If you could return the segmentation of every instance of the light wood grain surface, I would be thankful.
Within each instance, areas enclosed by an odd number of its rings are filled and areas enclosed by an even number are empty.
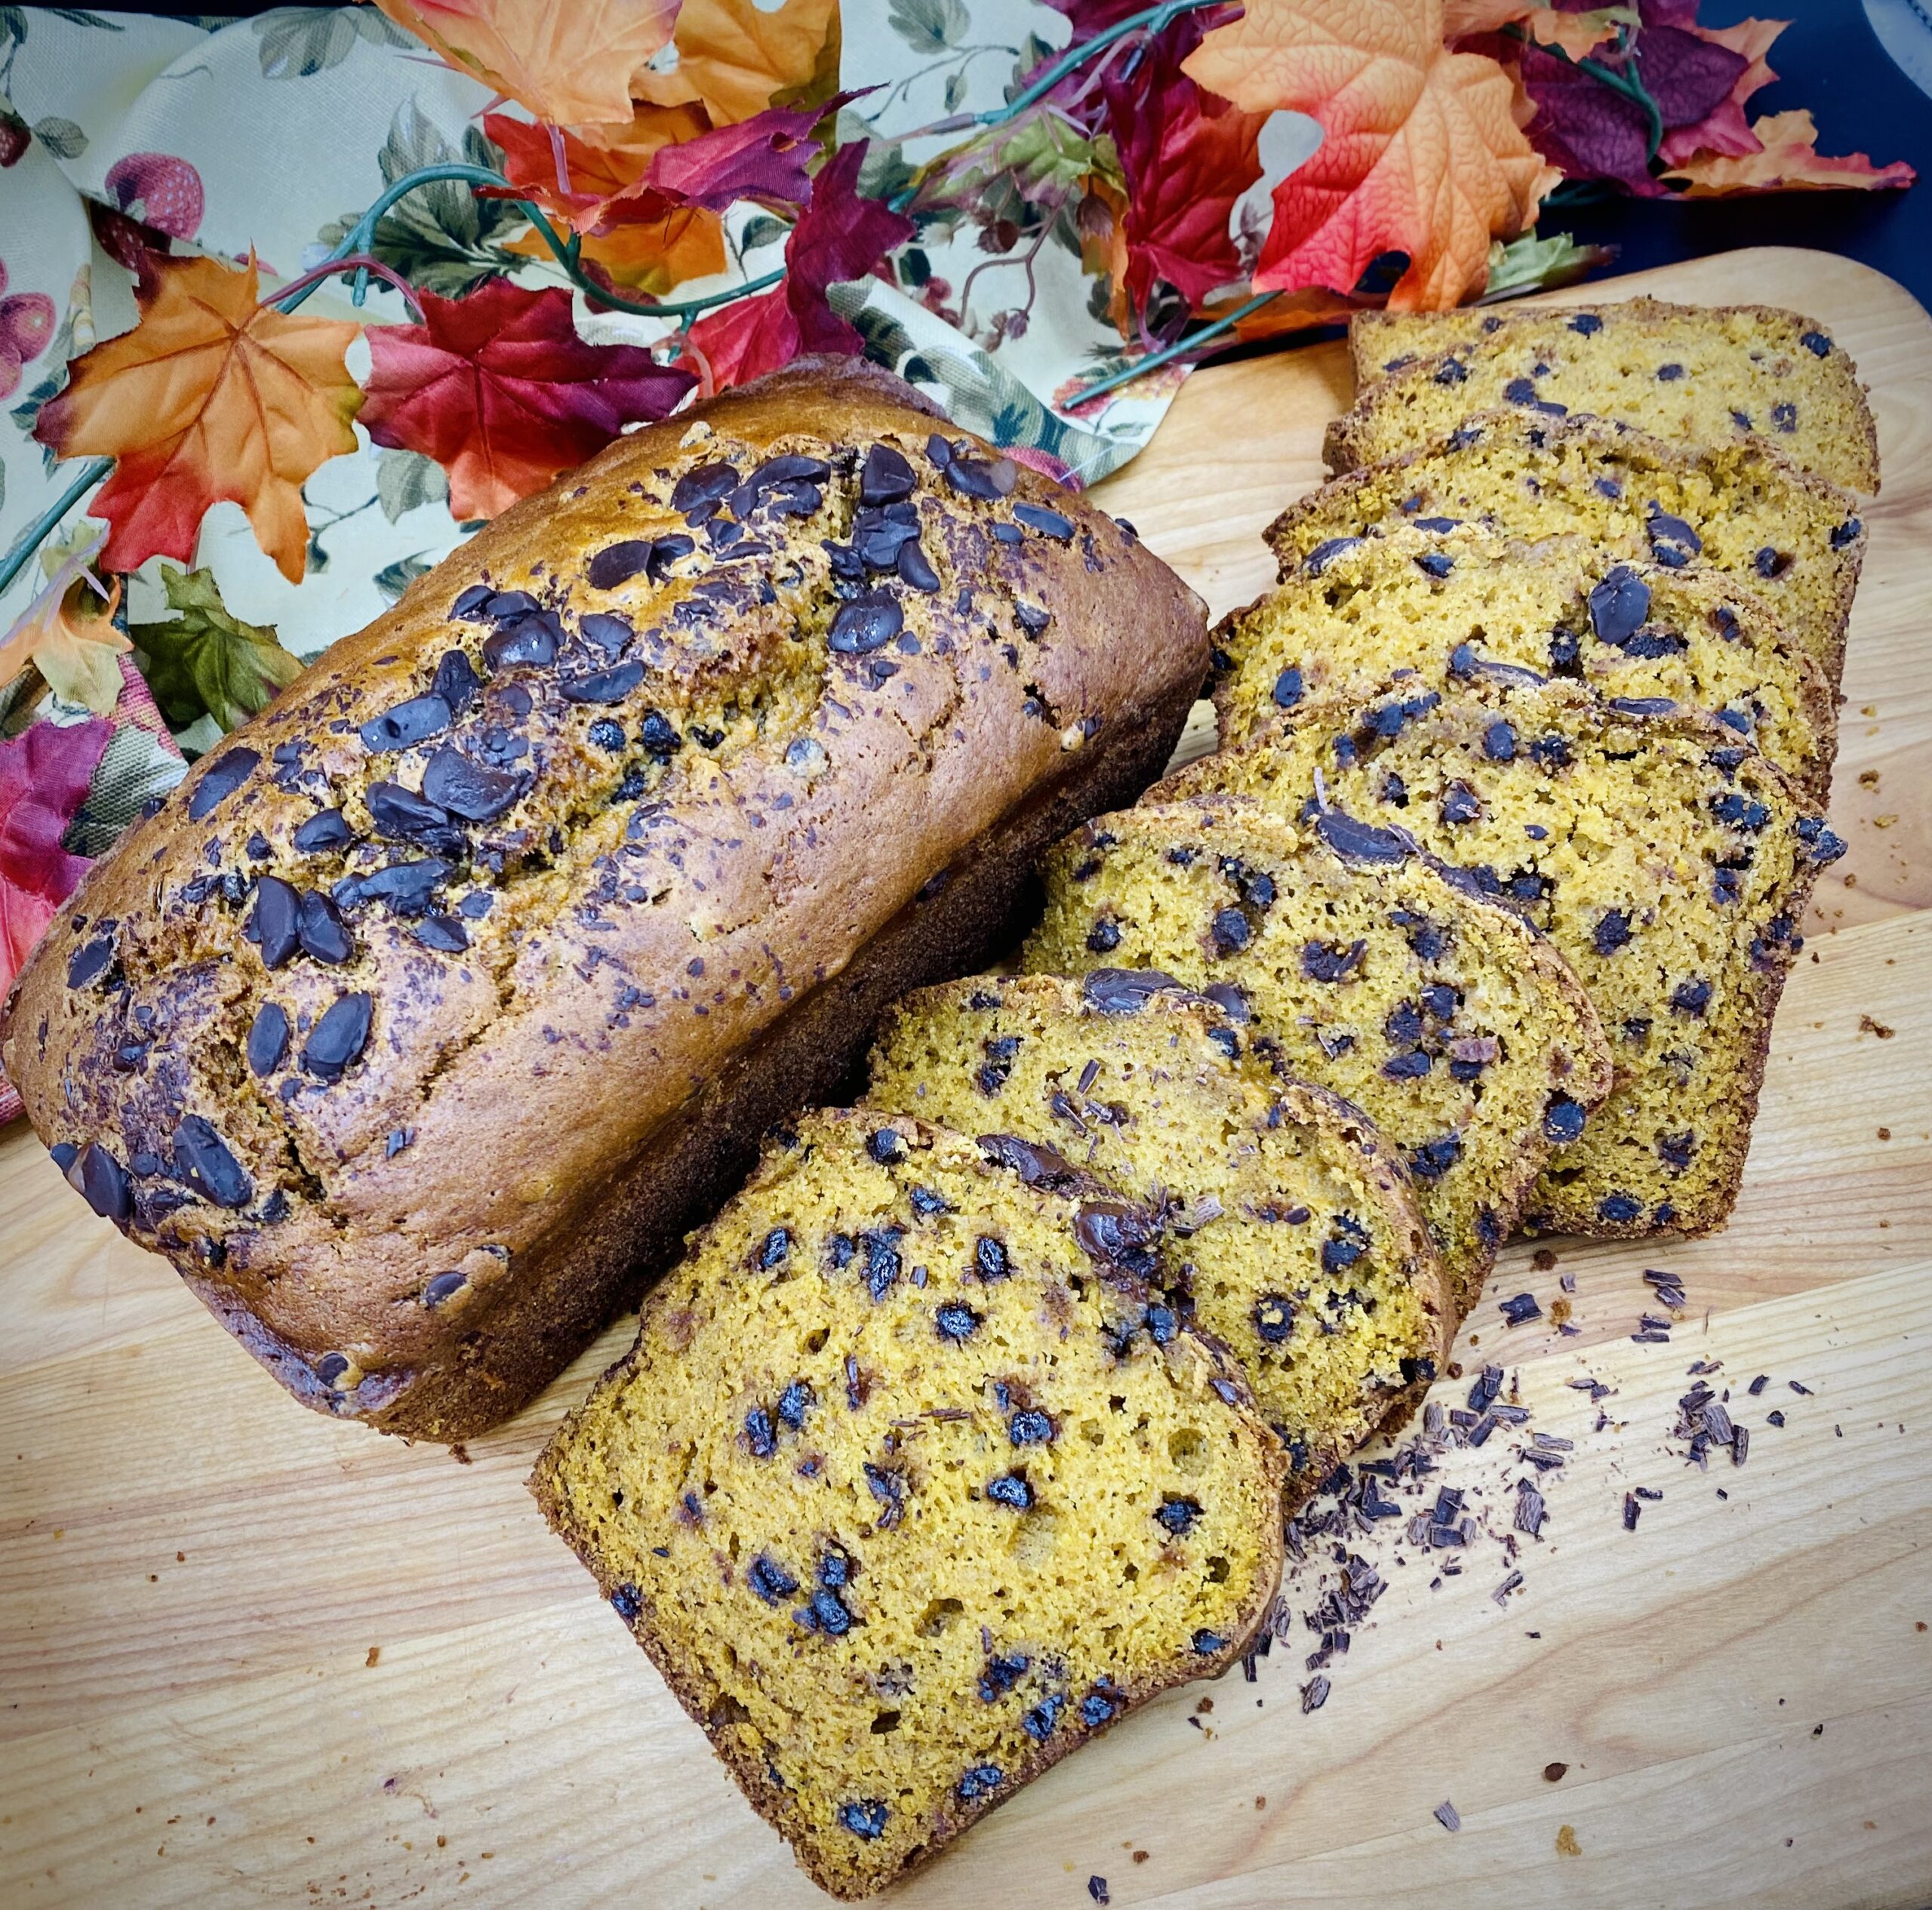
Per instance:
[[[1932,324],[1902,290],[1858,265],[1817,254],[1758,250],[1632,278],[1593,293],[1793,304],[1826,321],[1872,385],[1886,476],[1854,623],[1833,820],[1852,852],[1827,875],[1777,1026],[1762,1111],[1736,1222],[1718,1239],[1646,1247],[1557,1243],[1555,1269],[1512,1247],[1458,1353],[1506,1363],[1537,1430],[1574,1439],[1539,1540],[1521,1540],[1522,1586],[1499,1604],[1503,1552],[1484,1537],[1451,1579],[1386,1521],[1350,1544],[1390,1582],[1312,1715],[1301,1712],[1307,1629],[1242,1678],[1177,1692],[1053,1771],[889,1900],[921,1910],[1087,1906],[1088,1877],[1105,1877],[1114,1903],[1220,1910],[1343,1904],[1922,1910],[1932,1899]],[[738,1795],[575,1562],[548,1536],[521,1482],[543,1438],[629,1336],[614,1328],[531,1410],[457,1459],[301,1411],[217,1327],[169,1271],[91,1217],[20,1127],[0,1139],[0,1905],[641,1905],[657,1910],[824,1904]],[[1223,611],[1269,581],[1260,527],[1318,478],[1321,428],[1347,397],[1342,349],[1327,346],[1203,374],[1190,381],[1151,450],[1101,494]],[[1694,1470],[1669,1434],[1697,1359],[1752,1434],[1748,1465]],[[1444,1472],[1507,1522],[1522,1435],[1451,1457]],[[1669,1346],[1632,1344],[1647,1265],[1680,1277],[1689,1295]],[[1493,1295],[1533,1290],[1548,1312],[1573,1274],[1575,1334],[1503,1327]],[[1315,1604],[1318,1557],[1290,1589],[1297,1610]],[[1662,1490],[1626,1532],[1624,1493]],[[1598,1403],[1568,1383],[1586,1374],[1616,1389]],[[1452,1835],[1431,1814],[1446,1798],[1461,1815]]]

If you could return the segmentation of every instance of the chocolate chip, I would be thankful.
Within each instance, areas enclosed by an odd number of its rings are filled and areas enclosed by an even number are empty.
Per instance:
[[[992,1237],[982,1235],[977,1240],[974,1259],[975,1268],[982,1282],[991,1283],[1007,1278],[1011,1271],[1010,1257],[1004,1243]]]
[[[1650,614],[1651,592],[1642,578],[1627,564],[1617,564],[1590,592],[1589,602],[1592,629],[1600,641],[1621,645],[1639,629]]]
[[[296,829],[292,838],[295,848],[305,854],[325,853],[346,847],[352,839],[352,831],[340,809],[325,809],[310,817]]]
[[[1552,1099],[1546,1106],[1543,1121],[1543,1132],[1552,1142],[1561,1146],[1574,1143],[1583,1133],[1586,1121],[1586,1110],[1579,1102],[1559,1095]]]
[[[1197,1629],[1192,1635],[1191,1641],[1192,1648],[1197,1655],[1208,1656],[1226,1649],[1228,1640],[1209,1629]]]
[[[203,1116],[192,1114],[184,1116],[174,1130],[172,1139],[177,1173],[193,1191],[217,1205],[234,1210],[246,1206],[253,1196],[253,1183],[211,1124]]]
[[[449,814],[440,805],[393,781],[379,781],[369,786],[364,795],[378,834],[389,839],[420,840],[449,834]]]
[[[232,749],[214,761],[189,795],[186,810],[190,820],[202,821],[240,786],[260,764],[260,754],[251,748]]]
[[[890,1813],[885,1802],[875,1799],[862,1799],[841,1804],[838,1812],[838,1821],[843,1828],[863,1841],[875,1841],[884,1833]]]
[[[1171,976],[1158,970],[1102,968],[1088,971],[1081,980],[1082,997],[1086,1006],[1102,1014],[1118,1015],[1136,1013],[1142,1010],[1150,998],[1161,992],[1180,990],[1183,986]]]
[[[1167,1494],[1152,1517],[1166,1531],[1176,1536],[1186,1536],[1202,1515],[1202,1508],[1198,1501],[1191,1497]]]
[[[1701,979],[1694,979],[1681,983],[1674,989],[1671,998],[1671,1006],[1676,1012],[1694,1017],[1702,1017],[1707,1008],[1713,992],[1712,983]]]
[[[1405,860],[1415,848],[1414,840],[1400,829],[1379,827],[1355,820],[1340,809],[1331,807],[1320,812],[1316,826],[1318,836],[1330,849],[1347,861],[1389,866]]]
[[[1701,553],[1703,545],[1697,532],[1683,518],[1663,512],[1654,501],[1647,509],[1645,528],[1655,561],[1667,567],[1681,567]]]
[[[1638,1219],[1642,1213],[1642,1202],[1626,1193],[1614,1193],[1604,1198],[1598,1203],[1598,1214],[1601,1220],[1615,1224],[1626,1224]]]
[[[66,978],[69,988],[76,989],[86,986],[108,972],[112,964],[115,947],[112,936],[99,937],[77,949],[69,959]]]
[[[860,502],[863,506],[875,507],[909,498],[916,485],[913,468],[901,454],[888,445],[876,443],[868,450],[860,475]]]
[[[1602,319],[1595,313],[1580,312],[1572,316],[1567,326],[1572,331],[1584,336],[1593,335],[1602,328]]]
[[[1044,633],[1051,621],[1051,614],[1044,608],[1022,601],[1016,601],[1013,607],[1015,620],[1026,635],[1036,638]]]
[[[983,1316],[961,1301],[953,1300],[943,1303],[936,1311],[935,1324],[940,1338],[957,1345],[970,1339],[981,1324]]]
[[[652,540],[626,540],[602,548],[592,556],[587,567],[587,580],[592,588],[602,591],[611,590],[648,569],[655,548]]]
[[[1446,578],[1454,568],[1454,558],[1446,553],[1429,552],[1417,555],[1414,561],[1426,574],[1438,580]]]
[[[371,995],[357,991],[339,997],[315,1023],[303,1052],[302,1064],[306,1071],[326,1082],[336,1082],[362,1053],[371,1030],[373,1003]]]
[[[1052,1147],[1031,1143],[1012,1135],[983,1135],[977,1137],[977,1144],[992,1163],[1015,1170],[1025,1183],[1061,1189],[1078,1184],[1081,1178],[1079,1170]]]
[[[777,1438],[770,1415],[762,1407],[754,1407],[744,1416],[743,1427],[747,1447],[752,1457],[761,1459],[770,1458],[777,1450]]]
[[[297,929],[300,947],[314,959],[332,966],[348,962],[354,953],[354,943],[332,900],[318,893],[308,890],[301,895]]]
[[[490,586],[481,583],[466,587],[454,601],[448,614],[453,620],[469,620],[479,615],[494,594]]]
[[[1825,335],[1813,329],[1801,334],[1799,343],[1820,359],[1828,355],[1832,348],[1831,340]]]
[[[608,705],[621,702],[640,685],[645,672],[643,662],[635,660],[558,681],[558,692],[568,702]]]
[[[1468,377],[1467,368],[1459,361],[1452,358],[1446,359],[1432,375],[1432,381],[1439,385],[1447,386],[1457,386],[1466,382]]]
[[[1300,704],[1304,693],[1303,674],[1297,666],[1291,666],[1284,669],[1278,676],[1272,691],[1272,701],[1280,708],[1291,709]]]
[[[1015,1447],[1052,1444],[1056,1432],[1050,1414],[1035,1408],[1026,1408],[1014,1412],[1008,1421],[1009,1442]]]
[[[755,1595],[769,1605],[798,1591],[799,1582],[783,1566],[762,1553],[754,1559],[746,1573],[746,1583]]]
[[[542,612],[524,617],[494,631],[482,644],[482,657],[487,667],[493,672],[519,666],[542,667],[553,662],[561,641],[561,625],[552,613]]]
[[[900,635],[903,627],[903,612],[897,599],[888,593],[872,591],[842,604],[833,617],[828,639],[830,649],[841,654],[866,654],[882,648]]]
[[[1319,577],[1334,560],[1359,546],[1363,540],[1359,537],[1344,536],[1324,540],[1309,552],[1303,561],[1303,568],[1308,576]]]
[[[808,1382],[801,1379],[789,1382],[780,1395],[777,1407],[779,1420],[793,1430],[801,1429],[810,1407],[817,1402],[815,1392]]]
[[[451,721],[451,709],[441,696],[432,693],[411,698],[362,724],[358,734],[365,748],[372,752],[399,750],[443,732]]]
[[[130,1175],[108,1149],[97,1142],[89,1142],[71,1170],[76,1177],[78,1190],[97,1215],[115,1224],[125,1225],[133,1215],[133,1188]]]
[[[928,594],[936,592],[941,588],[940,580],[916,541],[908,541],[900,547],[896,563],[897,575],[909,586]]]
[[[1309,980],[1324,983],[1334,983],[1346,978],[1361,962],[1366,952],[1366,942],[1358,938],[1345,949],[1311,940],[1303,946],[1301,960],[1302,973]]]
[[[943,468],[946,483],[961,494],[985,501],[996,501],[1011,494],[1017,482],[1017,468],[1011,460],[1002,457],[990,460],[953,454]]]
[[[483,616],[495,623],[510,623],[539,611],[540,607],[537,599],[528,592],[519,590],[494,592],[481,606]]]
[[[439,952],[454,955],[466,951],[469,946],[466,930],[459,918],[445,914],[427,916],[417,923],[412,931],[415,940],[422,945]]]
[[[1295,1309],[1287,1296],[1272,1291],[1260,1296],[1251,1312],[1257,1335],[1266,1344],[1281,1345],[1292,1335]],[[1193,1502],[1168,1500],[1161,1510],[1164,1515],[1171,1506],[1180,1505],[1192,1507],[1194,1515],[1198,1515],[1199,1509]],[[1185,1531],[1186,1524],[1168,1528]],[[1164,1525],[1168,1519],[1158,1514]]]
[[[265,1077],[278,1069],[285,1057],[290,1036],[290,1022],[285,1010],[277,1002],[265,1001],[258,1010],[254,1019],[246,1043],[246,1056],[251,1071],[258,1077]]]
[[[868,1136],[866,1145],[866,1152],[874,1161],[882,1166],[903,1161],[906,1156],[904,1141],[896,1130],[890,1127],[882,1127],[875,1130]]]
[[[1025,1511],[1031,1508],[1034,1499],[1033,1491],[1022,1474],[1014,1472],[996,1477],[988,1482],[985,1490],[986,1496],[992,1502],[1017,1511]]]
[[[583,615],[579,621],[579,629],[584,639],[607,654],[615,654],[631,641],[636,633],[630,623],[622,617],[607,613],[592,613]]]
[[[1862,533],[1863,528],[1861,521],[1855,516],[1844,521],[1830,531],[1829,540],[1831,548],[1835,550],[1842,549],[1856,540]]]
[[[1143,1278],[1152,1275],[1156,1266],[1154,1250],[1161,1232],[1158,1219],[1142,1209],[1109,1200],[1083,1202],[1076,1216],[1074,1230],[1076,1240],[1090,1258],[1105,1266],[1116,1268]]]
[[[1610,909],[1600,917],[1592,931],[1593,944],[1598,954],[1608,956],[1632,940],[1631,917],[1628,912],[1620,909]]]
[[[1057,512],[1026,502],[1013,506],[1013,514],[1016,520],[1029,529],[1063,544],[1070,543],[1075,529],[1072,521]]]
[[[1252,928],[1242,912],[1238,908],[1227,908],[1217,912],[1211,921],[1208,939],[1211,951],[1215,955],[1225,958],[1246,948],[1252,938]]]
[[[868,1232],[861,1236],[866,1250],[866,1284],[870,1296],[875,1303],[881,1300],[897,1281],[903,1266],[897,1243],[900,1236],[898,1229],[888,1229]]]
[[[1610,700],[1609,707],[1622,714],[1639,718],[1655,718],[1670,715],[1676,711],[1678,706],[1673,699],[1665,697],[1638,698],[1630,697],[1616,697]]]
[[[710,516],[724,498],[738,487],[740,475],[728,462],[713,461],[697,466],[679,477],[672,490],[669,506],[690,521],[702,522]]]
[[[297,951],[300,896],[293,886],[276,877],[264,875],[257,881],[255,906],[249,924],[249,937],[257,943],[263,962],[270,970],[278,968]]]
[[[989,1764],[974,1767],[963,1773],[956,1786],[957,1795],[963,1802],[975,1802],[992,1793],[1002,1781],[1003,1774],[999,1767]]]

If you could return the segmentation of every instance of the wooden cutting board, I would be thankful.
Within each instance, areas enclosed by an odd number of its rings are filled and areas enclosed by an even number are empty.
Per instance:
[[[1346,1542],[1389,1586],[1331,1664],[1327,1703],[1303,1715],[1315,1635],[1300,1620],[1258,1672],[1176,1692],[1051,1772],[891,1899],[904,1905],[1082,1908],[1098,1876],[1115,1905],[1567,1906],[1922,1907],[1932,1900],[1932,323],[1900,288],[1858,264],[1816,253],[1759,249],[1632,277],[1591,294],[1792,304],[1826,321],[1872,383],[1886,472],[1854,622],[1833,820],[1851,853],[1826,875],[1780,1015],[1743,1201],[1724,1236],[1689,1244],[1557,1246],[1553,1269],[1512,1247],[1458,1350],[1466,1367],[1504,1362],[1533,1420],[1445,1470],[1490,1525],[1506,1529],[1530,1432],[1574,1440],[1563,1467],[1540,1477],[1548,1519],[1515,1558],[1479,1533],[1456,1577],[1402,1537],[1403,1514]],[[300,1410],[213,1324],[168,1269],[91,1217],[21,1126],[0,1139],[0,1904],[128,1906],[251,1904],[784,1906],[824,1903],[737,1792],[522,1490],[539,1444],[630,1335],[614,1328],[528,1411],[457,1459]],[[1150,451],[1102,491],[1220,612],[1268,582],[1261,525],[1318,479],[1321,429],[1349,395],[1339,345],[1206,371],[1189,381]],[[1747,1465],[1692,1469],[1669,1433],[1697,1360],[1752,1435]],[[1687,1290],[1669,1345],[1632,1343],[1651,1266]],[[1296,1610],[1313,1610],[1334,1562],[1318,1553],[1290,1587]],[[1494,1297],[1528,1290],[1546,1318],[1505,1330]],[[1461,1407],[1469,1377],[1434,1395]],[[1574,1336],[1549,1317],[1567,1298]]]

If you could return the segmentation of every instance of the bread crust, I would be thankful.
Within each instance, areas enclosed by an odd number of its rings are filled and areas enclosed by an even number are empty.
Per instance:
[[[1003,469],[1009,497],[965,497],[928,455],[931,408],[885,373],[815,361],[630,435],[479,533],[197,766],[157,816],[135,826],[59,915],[14,991],[0,1056],[43,1140],[150,1168],[122,1182],[124,1231],[168,1255],[223,1322],[305,1404],[407,1436],[460,1440],[500,1420],[554,1374],[741,1173],[758,1129],[830,1087],[862,1050],[875,1007],[900,989],[959,971],[999,938],[1039,847],[1157,774],[1207,669],[1204,609],[1190,591],[1110,519],[1028,470]],[[344,905],[355,948],[338,967],[298,957],[270,970],[248,936],[263,872],[325,891],[346,862],[297,854],[292,832],[331,801],[367,841],[366,792],[380,778],[415,784],[420,756],[372,754],[360,729],[416,695],[464,628],[451,605],[472,586],[528,591],[570,627],[591,611],[626,610],[651,663],[623,725],[651,698],[773,706],[711,757],[688,738],[643,800],[625,809],[584,742],[582,700],[559,700],[557,668],[501,673],[528,692],[524,718],[505,714],[486,669],[485,712],[530,749],[530,805],[471,834],[472,878],[494,903],[455,954],[423,946],[410,920]],[[758,521],[774,547],[742,584],[703,552],[677,576],[619,598],[588,583],[586,560],[613,540],[685,530],[663,494],[699,466],[796,454],[830,463],[834,495],[872,444],[891,442],[916,469],[925,545],[951,587],[901,593],[906,635],[886,663],[826,650],[823,627],[838,603],[818,538]],[[346,990],[374,1004],[364,1051],[331,1083],[297,1066],[305,1036]],[[249,1188],[231,1208],[183,1174],[178,1137],[188,1116],[209,1122]],[[269,1000],[291,1023],[286,1064],[265,1080],[244,1059],[246,1032]],[[816,679],[791,684],[771,658],[817,617]],[[995,543],[1020,504],[1069,528]],[[241,758],[254,758],[219,801],[199,794]],[[771,579],[789,564],[806,580],[774,608]],[[820,752],[810,776],[786,764],[786,738]],[[723,609],[691,608],[711,582]],[[998,457],[949,432],[966,458]]]
[[[1109,1722],[1078,1734],[1059,1731],[1024,1755],[995,1793],[965,1802],[950,1791],[932,1820],[933,1833],[889,1875],[859,1883],[819,1860],[822,1853],[808,1840],[791,1844],[795,1860],[819,1888],[844,1901],[860,1901],[921,1867],[974,1824],[1081,1745],[1173,1686],[1218,1676],[1243,1658],[1265,1625],[1278,1583],[1286,1544],[1282,1521],[1270,1517],[1257,1530],[1263,1561],[1252,1609],[1220,1650],[1174,1661],[1167,1674],[1119,1683],[1122,1702]],[[711,1714],[718,1693],[669,1649],[655,1622],[656,1600],[639,1592],[637,1616],[628,1622],[633,1636],[758,1813],[785,1835],[792,1817],[786,1793],[765,1767],[745,1757],[735,1739],[712,1722]],[[1286,1456],[1259,1413],[1238,1367],[1209,1336],[1183,1330],[1168,1356],[1182,1353],[1201,1362],[1204,1378],[1237,1412],[1242,1436],[1262,1472],[1278,1481]],[[574,1520],[558,1481],[571,1423],[565,1423],[540,1457],[527,1483],[546,1521],[589,1571],[606,1601],[617,1590],[592,1539]],[[920,1144],[970,1147],[965,1140],[907,1115],[830,1108],[813,1117],[820,1124],[875,1127],[882,1118],[920,1136]],[[644,1303],[637,1342],[600,1377],[592,1395],[623,1384],[641,1360],[654,1316],[674,1296],[669,1284]],[[755,1198],[761,1180],[787,1170],[783,1154],[765,1158],[746,1186],[745,1198]],[[1152,1295],[1125,1275],[1109,1274],[1108,1281],[1123,1293]],[[690,1253],[702,1252],[713,1229],[708,1225],[691,1236]]]

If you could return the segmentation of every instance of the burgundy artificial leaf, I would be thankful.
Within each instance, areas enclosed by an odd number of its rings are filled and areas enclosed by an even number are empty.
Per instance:
[[[1117,61],[1108,67],[1103,84],[1108,113],[1128,184],[1129,203],[1124,222],[1128,256],[1125,289],[1134,309],[1143,310],[1155,280],[1165,281],[1193,306],[1241,275],[1241,261],[1229,230],[1232,205],[1261,174],[1257,142],[1266,114],[1246,112],[1201,88],[1180,64],[1198,45],[1204,31],[1197,17],[1183,17],[1146,47],[1137,64]]]
[[[1738,53],[1678,26],[1646,23],[1635,36],[1634,64],[1644,87],[1657,105],[1665,129],[1690,126],[1704,119],[1727,98],[1749,63]]]
[[[593,454],[630,423],[663,418],[692,386],[688,373],[658,364],[647,349],[627,346],[592,346],[575,332],[570,294],[558,288],[529,292],[499,278],[458,300],[420,293],[425,323],[368,328],[372,364],[361,419],[378,445],[424,453],[443,466],[450,478],[451,509],[459,519],[492,516]]]
[[[0,740],[0,997],[5,993],[62,902],[72,893],[90,863],[62,847],[63,838],[88,793],[93,777],[115,731],[112,723],[91,717],[80,724],[64,726],[44,720],[32,723],[16,738]]]
[[[1638,103],[1601,83],[1583,68],[1531,44],[1521,48],[1519,70],[1524,88],[1537,111],[1525,130],[1529,140],[1543,157],[1570,177],[1610,180],[1639,196],[1663,196],[1663,189],[1648,172],[1650,118]]]
[[[811,134],[820,120],[857,95],[842,93],[822,106],[769,109],[747,120],[715,129],[680,145],[663,147],[654,156],[647,177],[650,185],[680,203],[720,212],[742,199],[803,206],[811,195],[811,183],[808,168],[820,149]]]
[[[782,288],[750,300],[738,302],[700,320],[691,329],[691,340],[709,366],[715,387],[741,383],[788,362],[802,352],[856,355],[863,343],[856,328],[831,310],[826,296],[830,285],[868,277],[888,252],[912,235],[912,220],[856,190],[867,143],[858,141],[840,147],[813,181],[809,203],[786,244],[786,277]]]

